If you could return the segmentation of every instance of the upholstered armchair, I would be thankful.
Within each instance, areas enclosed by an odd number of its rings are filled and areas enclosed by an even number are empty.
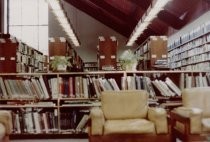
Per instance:
[[[144,90],[126,90],[122,91],[106,91],[102,92],[101,97],[101,102],[102,106],[93,108],[90,113],[91,119],[89,139],[90,142],[133,142],[144,142],[163,141],[165,142],[170,140],[167,118],[167,114],[165,110],[161,108],[150,108],[148,105],[148,93]]]
[[[197,87],[193,88],[185,89],[182,92],[182,100],[183,106],[181,107],[175,108],[171,113],[172,131],[171,129],[173,136],[173,141],[176,141],[176,137],[177,138],[185,142],[192,141],[209,141],[210,139],[210,87]]]
[[[12,129],[12,122],[11,113],[9,111],[1,110],[0,111],[0,142],[9,142],[9,134],[11,133]]]

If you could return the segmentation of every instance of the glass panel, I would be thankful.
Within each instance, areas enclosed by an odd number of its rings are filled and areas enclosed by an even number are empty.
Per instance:
[[[9,3],[9,25],[19,25],[23,24],[21,22],[21,6],[22,4],[20,0],[10,0]]]
[[[48,26],[39,26],[39,51],[41,51],[44,55],[48,55]]]
[[[38,26],[23,26],[22,29],[22,41],[29,45],[30,46],[36,49],[38,49]]]
[[[44,0],[39,0],[39,25],[48,25],[48,3]]]
[[[38,25],[38,4],[37,0],[22,0],[22,24],[25,25]]]
[[[8,0],[10,1],[9,6],[9,26],[10,24],[9,30],[11,34],[24,42],[30,46],[42,52],[47,55],[48,53],[48,3],[44,0]],[[12,25],[16,25],[17,26],[12,26]]]
[[[22,31],[21,30],[21,26],[10,26],[9,33],[13,36],[15,36],[18,40],[22,39],[22,34],[21,36]]]

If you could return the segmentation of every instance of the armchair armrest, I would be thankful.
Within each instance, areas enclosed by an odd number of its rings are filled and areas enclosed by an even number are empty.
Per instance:
[[[192,134],[197,134],[201,132],[202,130],[202,126],[201,122],[202,116],[202,110],[197,108],[180,107],[177,108],[170,112],[172,113],[171,114],[172,128],[174,128],[176,124],[176,122],[180,123],[184,126],[183,131],[187,134],[191,133]]]
[[[167,113],[165,109],[161,108],[149,108],[148,111],[148,119],[153,122],[154,122],[156,129],[157,134],[166,133],[168,133],[168,126],[167,117]]]
[[[6,135],[9,135],[12,131],[12,120],[11,113],[12,112],[8,111],[1,110],[0,113],[0,123],[1,123],[5,126],[6,130]]]
[[[103,133],[103,128],[105,120],[103,113],[101,109],[102,108],[97,107],[93,107],[95,108],[92,108],[90,112],[91,122],[91,135],[102,135]]]

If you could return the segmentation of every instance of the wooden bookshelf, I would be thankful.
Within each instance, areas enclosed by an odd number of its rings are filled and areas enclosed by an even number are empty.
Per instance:
[[[97,56],[98,60],[99,70],[116,70],[117,68],[117,49],[118,43],[116,37],[113,36],[109,37],[105,37],[101,36],[100,38],[99,36],[98,51],[98,58]]]
[[[0,67],[1,65],[0,72],[2,73],[6,73],[4,72],[10,73],[29,72],[42,72],[46,70],[46,56],[45,56],[39,51],[31,47],[24,43],[18,41],[16,38],[12,37],[7,38],[7,36],[3,37],[5,38],[0,38]]]
[[[167,37],[165,36],[151,36],[139,46],[135,52],[135,53],[137,56],[138,57],[142,57],[143,59],[139,61],[138,67],[138,70],[153,70],[158,68],[159,65],[161,69],[161,65],[157,64],[157,62],[161,60],[164,61],[164,59],[167,63],[168,54],[167,56]],[[162,64],[162,66],[166,66],[166,68],[168,64],[166,63],[167,64]]]
[[[176,105],[180,105],[181,97],[180,95],[171,96],[167,93],[163,94],[151,83],[156,80],[164,82],[168,76],[179,89],[181,80],[188,80],[190,76],[199,79],[189,79],[192,80],[201,80],[194,84],[197,86],[209,86],[210,84],[199,84],[199,82],[210,80],[210,72],[192,71],[170,71],[155,70],[151,71],[97,71],[50,73],[0,73],[0,107],[3,109],[12,111],[13,121],[17,121],[22,127],[28,127],[21,121],[16,120],[29,116],[37,116],[40,120],[40,124],[46,123],[43,119],[49,118],[45,121],[50,121],[48,127],[48,132],[43,125],[40,125],[41,128],[34,126],[39,124],[32,123],[34,124],[33,131],[31,126],[25,130],[26,129],[17,128],[17,125],[15,124],[12,136],[14,138],[46,138],[54,134],[64,138],[68,133],[70,137],[87,137],[86,129],[76,130],[77,126],[84,114],[89,114],[89,110],[93,107],[100,107],[100,91],[104,91],[103,88],[114,90],[117,90],[111,79],[115,80],[119,90],[138,89],[143,89],[148,91],[150,100],[148,103],[152,106],[160,106],[170,108],[174,107]],[[8,88],[5,83],[9,80],[9,87],[13,93],[9,94]],[[186,85],[187,82],[181,82],[184,83],[184,88],[189,87],[196,87],[192,86]],[[103,80],[103,86],[96,84],[101,80]],[[2,82],[3,82],[7,97],[3,93],[3,87]],[[33,84],[33,87],[29,85],[26,89],[24,82],[28,84]],[[24,95],[33,96],[29,98],[24,98]],[[155,94],[151,94],[151,89],[153,88]],[[41,78],[43,78],[44,84],[41,84]],[[76,121],[71,120],[72,117],[75,117]],[[91,86],[85,83],[87,80]],[[100,90],[98,95],[96,89]],[[135,86],[130,82],[134,81]],[[137,87],[139,82],[141,87]],[[85,90],[85,86],[90,91]],[[43,92],[45,87],[47,92]],[[111,87],[107,87],[107,85],[112,85]],[[70,90],[74,88],[72,93]],[[36,89],[36,93],[32,92]],[[48,95],[44,94],[48,93]]]
[[[172,69],[185,70],[201,70],[199,69],[205,70],[209,70],[210,68],[210,59],[209,55],[210,51],[210,21],[207,22],[193,29],[189,32],[182,35],[178,38],[176,39],[168,45],[168,51],[170,68]]]
[[[84,71],[98,71],[98,63],[96,62],[85,62],[84,61],[83,66]]]
[[[70,43],[65,39],[67,38],[61,37],[52,37],[50,38],[49,39],[49,61],[53,60],[54,56],[60,56],[71,57],[70,61],[69,61],[71,64],[73,66],[67,69],[69,71],[83,71],[83,61],[79,55],[77,53],[71,46]],[[52,70],[50,67],[49,70]]]

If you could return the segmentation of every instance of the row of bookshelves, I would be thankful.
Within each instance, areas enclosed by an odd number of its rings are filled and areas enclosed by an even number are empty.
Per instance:
[[[7,38],[1,38],[0,41],[0,66],[4,67],[2,68],[0,68],[0,72],[24,72],[42,72],[47,69],[46,64],[47,61],[46,56],[45,57],[42,53],[35,49],[19,41],[14,37],[11,37]]]

